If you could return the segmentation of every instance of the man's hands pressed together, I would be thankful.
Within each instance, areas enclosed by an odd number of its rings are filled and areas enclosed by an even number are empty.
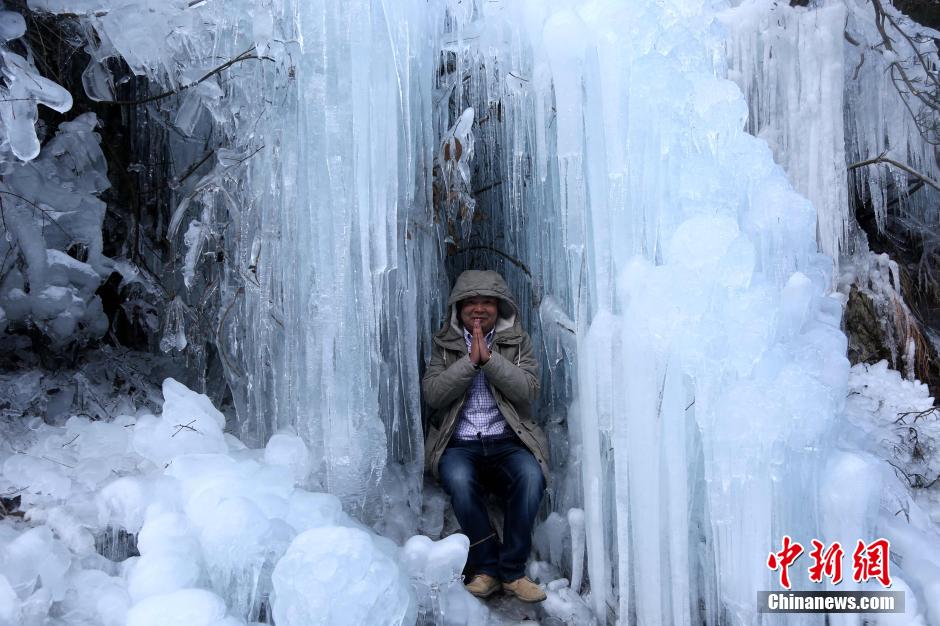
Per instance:
[[[488,362],[490,354],[482,328],[480,319],[475,319],[472,326],[470,357],[471,361],[474,365],[481,366]]]

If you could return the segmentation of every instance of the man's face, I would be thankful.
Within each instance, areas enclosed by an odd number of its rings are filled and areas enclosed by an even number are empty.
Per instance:
[[[482,331],[485,334],[489,333],[495,326],[498,316],[498,300],[493,297],[477,296],[461,301],[460,314],[461,321],[467,330],[472,332],[475,321],[479,320]]]

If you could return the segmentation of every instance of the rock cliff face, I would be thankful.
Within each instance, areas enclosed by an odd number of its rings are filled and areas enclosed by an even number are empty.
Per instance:
[[[938,359],[935,341],[937,331],[916,317],[904,303],[909,300],[902,297],[884,309],[875,304],[874,297],[853,284],[850,290],[842,323],[848,339],[848,359],[854,365],[859,363],[872,364],[885,360],[891,368],[905,373],[908,378],[919,380],[927,385],[933,397],[937,398],[940,391],[940,378],[938,374]],[[903,338],[900,350],[895,342],[898,335]]]

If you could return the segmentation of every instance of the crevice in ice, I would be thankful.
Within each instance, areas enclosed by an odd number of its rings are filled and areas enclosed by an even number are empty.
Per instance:
[[[140,554],[137,548],[137,534],[129,533],[122,528],[108,527],[95,536],[95,550],[102,556],[111,561],[120,562],[132,557],[138,557]]]

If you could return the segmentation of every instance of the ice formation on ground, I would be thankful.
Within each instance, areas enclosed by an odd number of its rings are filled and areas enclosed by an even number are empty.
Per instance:
[[[17,497],[28,524],[8,516],[0,521],[0,623],[22,625],[52,623],[205,626],[235,626],[273,615],[279,624],[413,624],[416,601],[396,546],[348,517],[336,496],[303,490],[309,471],[306,447],[294,433],[276,433],[265,449],[251,450],[223,431],[224,419],[207,398],[168,378],[163,385],[164,406],[159,417],[144,411],[102,422],[76,416],[58,428],[33,417],[31,433],[16,442],[24,448],[3,451],[0,494]],[[459,549],[428,551],[428,557],[455,563],[459,573],[467,548],[452,536]],[[133,537],[136,550],[117,537]]]
[[[489,618],[487,607],[464,589],[461,573],[465,565],[470,544],[468,538],[461,534],[454,534],[435,542],[426,536],[416,535],[405,543],[402,554],[402,563],[416,587],[420,608],[419,623],[437,623],[440,615],[444,624],[458,626],[487,623]]]

